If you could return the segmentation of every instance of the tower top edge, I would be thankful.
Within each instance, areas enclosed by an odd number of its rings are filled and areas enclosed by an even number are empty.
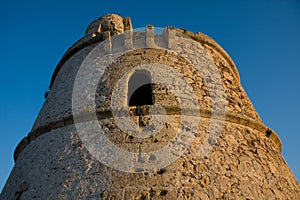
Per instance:
[[[116,34],[119,34],[124,32],[124,30],[123,17],[120,16],[116,14],[107,14],[105,15],[104,15],[91,22],[88,26],[85,32],[85,36],[87,36],[91,34],[94,34],[103,32],[107,31],[111,31]]]
[[[52,86],[58,73],[66,61],[75,54],[82,49],[86,47],[102,41],[114,35],[121,34],[128,30],[132,30],[132,25],[130,17],[122,17],[116,14],[107,14],[98,18],[90,23],[87,28],[85,32],[84,37],[80,39],[73,45],[68,49],[59,62],[56,67],[52,75],[49,88],[51,89]],[[214,40],[206,34],[200,32],[194,33],[185,29],[168,26],[167,29],[171,29],[175,31],[183,34],[198,42],[209,46],[219,52],[224,59],[228,62],[233,73],[236,79],[240,82],[240,78],[239,73],[236,66],[234,62],[227,52]]]

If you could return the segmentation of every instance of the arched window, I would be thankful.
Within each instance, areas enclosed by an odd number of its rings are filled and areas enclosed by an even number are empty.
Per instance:
[[[128,105],[130,106],[134,106],[153,105],[154,103],[154,97],[152,91],[151,77],[149,72],[145,71],[137,71],[133,73],[128,82],[128,95],[127,93],[128,99]]]

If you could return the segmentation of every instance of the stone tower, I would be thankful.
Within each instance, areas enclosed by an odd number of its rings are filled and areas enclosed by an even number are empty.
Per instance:
[[[216,42],[206,35],[172,27],[161,29],[149,25],[142,29],[132,29],[130,18],[111,14],[99,18],[89,25],[84,36],[67,51],[58,64],[53,74],[46,100],[31,131],[18,145],[14,153],[15,165],[0,196],[0,200],[23,199],[189,199],[300,199],[300,191],[298,183],[281,154],[281,143],[276,133],[264,125],[242,87],[237,69],[231,58]]]

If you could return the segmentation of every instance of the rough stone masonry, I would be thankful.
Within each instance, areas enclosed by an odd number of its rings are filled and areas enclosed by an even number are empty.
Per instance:
[[[172,27],[165,28],[164,32],[156,35],[150,32],[154,27],[148,26],[147,33],[137,32],[128,35],[132,29],[130,18],[109,14],[96,19],[87,28],[85,36],[68,49],[54,71],[50,85],[50,91],[31,131],[18,145],[14,153],[15,165],[0,196],[0,200],[23,199],[167,199],[300,199],[300,189],[299,184],[281,154],[281,141],[274,131],[264,125],[240,83],[239,75],[235,64],[226,52],[212,39],[206,35]],[[93,155],[82,141],[75,126],[72,110],[72,100],[73,86],[80,66],[95,47],[102,42],[114,40],[117,35],[123,35],[125,49],[129,49],[108,66],[97,86],[95,95],[96,115],[106,137],[118,147],[126,151],[138,154],[147,153],[149,157],[139,158],[141,162],[156,162],[158,157],[150,152],[158,151],[168,144],[179,134],[178,129],[187,124],[181,124],[183,108],[181,106],[184,100],[179,100],[172,90],[162,83],[152,83],[150,89],[152,105],[127,105],[128,81],[135,73],[150,77],[156,76],[161,82],[169,77],[152,72],[142,67],[154,63],[168,66],[183,76],[192,89],[200,108],[200,113],[196,113],[192,110],[186,110],[190,115],[199,118],[200,122],[197,131],[186,128],[185,132],[192,132],[194,139],[180,157],[165,167],[149,171],[143,168],[133,167],[131,172],[124,172],[103,164]],[[155,47],[155,42],[160,41],[171,49],[174,42],[171,36],[164,42],[164,34],[172,31],[185,36],[183,43],[176,43],[177,47],[188,54],[195,52],[197,44],[205,53],[197,62],[204,65],[211,57],[220,75],[226,98],[224,122],[219,137],[214,141],[208,141],[214,146],[207,155],[201,157],[197,154],[201,149],[209,130],[214,128],[211,124],[211,120],[221,120],[221,118],[212,119],[212,111],[213,104],[208,81],[203,76],[210,77],[210,72],[204,70],[201,75],[192,63],[174,51]],[[111,108],[112,96],[114,89],[122,77],[126,77],[119,88],[125,100],[117,106],[117,113],[127,112],[138,127],[150,127],[153,119],[149,114],[151,107],[158,105],[164,107],[166,113],[156,113],[165,116],[165,121],[157,134],[144,138],[135,137],[129,133],[121,130],[116,123]],[[191,100],[191,91],[175,80],[173,84],[179,91],[184,91],[181,99]],[[89,121],[90,108],[86,107],[82,109],[83,114],[82,121]],[[111,52],[111,42],[103,49]],[[132,48],[139,43],[148,48]]]

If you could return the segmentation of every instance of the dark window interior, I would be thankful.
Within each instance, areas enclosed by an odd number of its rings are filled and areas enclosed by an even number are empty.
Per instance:
[[[130,78],[128,84],[128,100],[129,98],[128,105],[130,106],[134,106],[153,105],[154,103],[154,99],[152,91],[152,87],[150,74],[144,71],[136,71]]]

